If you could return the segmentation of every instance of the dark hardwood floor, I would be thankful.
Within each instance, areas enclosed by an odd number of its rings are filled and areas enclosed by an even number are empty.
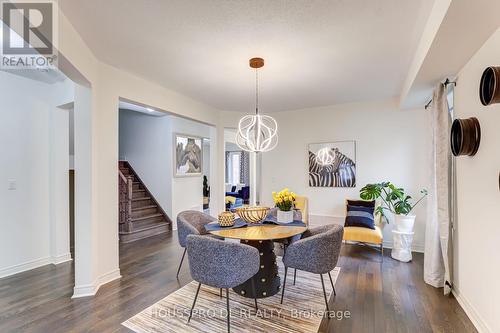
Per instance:
[[[73,284],[73,264],[50,265],[0,280],[0,332],[42,332],[46,333],[67,332],[128,332],[120,323],[161,299],[190,281],[187,264],[183,266],[179,282],[175,277],[176,269],[182,253],[175,234],[170,233],[120,246],[120,263],[122,278],[101,287],[96,297],[71,300]],[[387,256],[381,265],[379,252],[360,246],[344,245],[340,262],[341,272],[336,285],[338,295],[330,300],[331,310],[349,310],[351,318],[323,320],[321,332],[477,332],[454,298],[442,296],[442,290],[435,289],[423,283],[423,255],[416,254],[412,263],[400,263]]]

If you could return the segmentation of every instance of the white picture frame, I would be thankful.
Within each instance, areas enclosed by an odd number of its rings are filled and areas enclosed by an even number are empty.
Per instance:
[[[196,136],[179,133],[174,133],[173,142],[173,169],[174,177],[202,177],[203,155],[202,142],[203,138]]]
[[[351,140],[345,141],[335,141],[329,142],[311,143],[307,145],[308,155],[308,181],[309,187],[344,188],[352,188],[356,187],[356,141]]]

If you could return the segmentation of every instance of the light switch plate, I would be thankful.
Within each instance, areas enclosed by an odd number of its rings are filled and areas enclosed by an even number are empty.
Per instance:
[[[8,190],[16,190],[17,186],[17,184],[16,180],[11,180],[13,179],[9,180],[8,181]]]

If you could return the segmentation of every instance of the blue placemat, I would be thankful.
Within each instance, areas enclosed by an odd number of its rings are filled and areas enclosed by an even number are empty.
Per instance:
[[[272,224],[284,226],[300,226],[305,227],[306,225],[303,221],[297,220],[295,220],[289,223],[284,223],[278,222],[276,218],[270,215],[266,217],[266,219],[262,222],[260,223],[265,224]]]
[[[235,222],[236,223],[232,226],[223,227],[219,225],[218,221],[212,222],[205,225],[205,229],[208,231],[213,231],[222,230],[239,228],[247,226],[247,223],[240,219],[236,219]]]

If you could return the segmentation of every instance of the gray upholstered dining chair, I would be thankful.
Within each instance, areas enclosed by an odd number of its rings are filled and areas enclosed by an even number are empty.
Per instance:
[[[188,322],[190,321],[200,289],[202,284],[217,288],[226,289],[227,321],[228,332],[230,332],[229,288],[235,287],[251,279],[251,282],[253,295],[256,295],[255,288],[254,275],[259,271],[260,259],[259,251],[254,247],[244,244],[221,241],[213,238],[194,235],[187,236],[187,250],[191,275],[194,281],[198,281],[198,286],[191,310],[189,315]],[[254,297],[255,308],[257,311],[257,299]]]
[[[291,239],[282,239],[274,240],[274,246],[275,254],[278,256],[283,256],[286,249],[286,246],[296,239],[289,238]],[[302,220],[302,214],[300,210],[294,210],[293,215],[294,220]],[[275,208],[271,208],[268,214],[274,217],[275,219],[277,216],[277,212],[278,208],[274,207]],[[300,235],[297,236],[300,237]]]
[[[320,275],[321,279],[324,297],[327,311],[329,312],[329,307],[323,278],[323,274],[328,274],[335,296],[336,292],[330,272],[336,267],[340,253],[343,236],[343,226],[339,225],[328,225],[310,229],[306,231],[301,239],[290,244],[287,248],[283,258],[283,262],[285,267],[285,273],[281,298],[281,305],[283,302],[288,268],[292,268]]]
[[[205,225],[209,223],[217,220],[217,219],[209,215],[199,211],[189,210],[188,211],[184,211],[178,214],[177,219],[177,223],[178,239],[180,246],[184,248],[183,254],[177,271],[176,277],[178,278],[180,271],[186,252],[186,245],[187,241],[186,239],[188,235],[208,235],[208,233],[205,229]]]

